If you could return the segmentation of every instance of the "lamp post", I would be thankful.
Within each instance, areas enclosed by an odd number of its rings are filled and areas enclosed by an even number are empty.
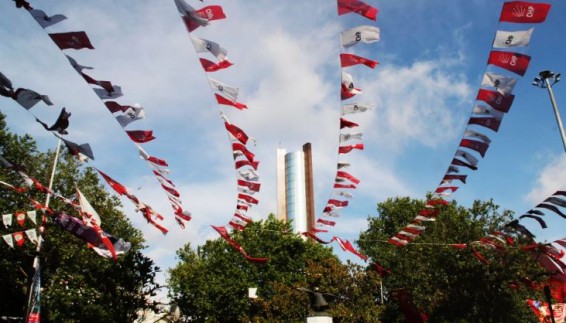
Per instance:
[[[562,140],[565,152],[566,152],[566,135],[562,121],[554,96],[552,89],[552,85],[556,83],[560,80],[560,73],[554,73],[548,70],[546,70],[539,73],[539,77],[535,77],[532,84],[541,88],[547,88],[549,93],[550,98],[558,125]]]

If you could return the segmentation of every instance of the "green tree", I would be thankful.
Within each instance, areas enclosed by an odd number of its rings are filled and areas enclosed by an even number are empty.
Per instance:
[[[269,261],[265,264],[250,263],[236,250],[221,238],[210,240],[195,250],[188,244],[176,252],[180,261],[169,273],[170,297],[177,303],[188,320],[199,322],[247,322],[250,316],[254,322],[302,322],[310,311],[310,293],[304,290],[325,292],[330,307],[327,312],[337,321],[363,321],[368,317],[376,317],[381,309],[376,303],[379,281],[374,272],[352,264],[343,265],[332,253],[331,249],[310,241],[306,241],[291,232],[289,224],[277,220],[274,216],[270,215],[267,220],[249,224],[243,232],[235,231],[231,235],[249,254],[258,257],[268,257]],[[249,287],[257,287],[259,298],[250,303],[247,294]]]
[[[540,277],[541,269],[529,255],[518,247],[524,238],[513,234],[515,245],[506,245],[501,249],[476,246],[476,250],[487,260],[488,264],[478,261],[469,245],[466,249],[458,249],[448,246],[448,244],[473,242],[494,233],[512,219],[512,212],[507,210],[499,214],[498,207],[491,201],[483,202],[475,201],[470,209],[459,206],[454,202],[442,207],[435,221],[426,223],[426,232],[412,243],[400,248],[384,242],[398,232],[413,219],[424,206],[424,201],[407,198],[393,198],[378,204],[378,216],[370,219],[368,229],[361,233],[358,243],[362,252],[391,271],[383,282],[388,290],[404,289],[411,294],[414,305],[420,313],[427,313],[431,322],[532,322],[535,318],[526,304],[526,299],[533,296],[534,291],[521,283],[526,279],[533,279]],[[404,322],[403,317],[396,301],[389,297],[382,320],[388,322]]]
[[[115,261],[100,257],[86,246],[85,242],[54,225],[48,218],[45,239],[40,255],[42,271],[41,319],[46,322],[131,322],[136,316],[136,309],[150,307],[146,298],[158,288],[153,279],[159,270],[150,259],[142,254],[144,240],[140,231],[134,228],[122,212],[118,210],[120,203],[116,196],[110,196],[99,182],[96,172],[91,168],[82,169],[75,158],[64,153],[59,159],[53,190],[68,198],[74,197],[77,185],[101,217],[103,230],[132,243],[132,250]],[[21,317],[25,314],[28,289],[33,274],[32,269],[33,258],[36,254],[34,245],[26,239],[24,246],[11,249],[4,243],[0,248],[0,316]],[[10,133],[0,112],[0,155],[10,161],[26,167],[26,172],[47,186],[54,156],[53,152],[43,153],[39,152],[33,139],[29,135],[20,136]],[[32,189],[22,194],[6,189],[3,185],[0,189],[0,210],[2,214],[33,210],[28,196],[42,203],[46,200],[45,193]],[[21,177],[11,170],[1,167],[0,180],[18,186],[24,186]],[[53,197],[49,206],[53,209],[77,216],[77,212]],[[0,233],[6,234],[15,230],[14,226],[9,229],[0,224]],[[31,228],[33,224],[27,220],[26,228]]]

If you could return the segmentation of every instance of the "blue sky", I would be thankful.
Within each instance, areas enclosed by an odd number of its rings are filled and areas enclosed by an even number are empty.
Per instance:
[[[362,181],[331,234],[354,240],[365,227],[367,216],[376,216],[376,203],[395,196],[422,198],[439,184],[461,140],[485,71],[505,73],[486,65],[496,29],[509,30],[518,26],[497,23],[503,1],[482,0],[464,1],[367,1],[379,9],[377,23],[352,14],[337,17],[335,1],[246,1],[206,2],[186,1],[195,7],[221,3],[228,18],[192,32],[195,36],[215,41],[228,50],[228,57],[234,66],[209,76],[240,89],[239,101],[248,104],[246,112],[223,107],[230,120],[257,140],[256,146],[248,145],[260,162],[260,204],[248,213],[255,219],[262,219],[275,210],[275,162],[277,146],[296,151],[306,142],[312,142],[317,215],[330,196],[337,160],[352,163],[348,171]],[[51,96],[54,108],[39,104],[30,111],[47,122],[54,121],[63,105],[72,113],[68,139],[78,143],[90,143],[96,159],[90,163],[136,191],[138,197],[168,218],[169,235],[163,236],[145,222],[126,199],[123,210],[148,239],[148,253],[163,269],[175,264],[174,251],[187,242],[197,245],[218,236],[209,225],[226,225],[235,208],[237,189],[230,144],[219,116],[219,109],[173,1],[149,1],[123,2],[102,0],[94,2],[68,1],[31,2],[50,15],[65,14],[69,19],[46,29],[50,32],[85,31],[96,49],[64,50],[81,64],[95,68],[85,72],[98,80],[108,80],[121,87],[125,95],[115,101],[125,105],[139,103],[145,108],[146,118],[127,126],[129,130],[153,130],[157,139],[142,146],[149,154],[167,160],[171,170],[170,178],[176,185],[186,209],[194,214],[185,231],[176,226],[166,195],[133,144],[92,90],[70,66],[64,56],[26,11],[16,9],[12,1],[0,1],[0,70],[18,87],[26,87]],[[547,92],[531,85],[532,79],[545,69],[566,73],[566,47],[561,32],[566,22],[566,2],[548,0],[553,5],[545,22],[536,26],[526,54],[532,56],[529,68],[514,89],[515,99],[510,111],[504,118],[498,133],[483,131],[493,140],[477,171],[463,171],[469,178],[451,198],[468,207],[474,199],[492,199],[503,208],[522,214],[566,184],[566,158]],[[381,41],[352,48],[350,52],[381,62],[375,70],[359,67],[347,68],[363,93],[348,102],[373,102],[376,106],[372,112],[346,116],[361,125],[352,132],[363,132],[365,149],[337,157],[340,109],[339,31],[362,24],[377,25],[381,30]],[[3,99],[0,108],[13,132],[33,135],[42,150],[54,149],[58,140],[35,122],[30,114],[11,100]],[[564,219],[547,211],[548,230],[538,230],[536,222],[522,221],[541,240],[551,241],[564,237]],[[559,83],[553,88],[559,106],[566,105],[566,85]]]

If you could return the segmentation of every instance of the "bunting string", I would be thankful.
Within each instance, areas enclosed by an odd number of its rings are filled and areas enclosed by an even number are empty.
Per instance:
[[[461,184],[466,184],[467,174],[460,174],[464,170],[477,170],[479,161],[477,154],[483,159],[491,143],[491,138],[483,132],[487,130],[497,132],[505,115],[509,112],[514,98],[512,92],[518,78],[525,74],[530,62],[530,56],[525,54],[534,29],[534,25],[544,22],[550,9],[551,4],[519,1],[508,1],[503,4],[499,19],[499,23],[487,62],[487,66],[482,79],[478,93],[462,138],[449,166],[433,193],[433,200],[443,201],[457,191]],[[412,222],[395,235],[389,239],[390,243],[398,247],[402,247],[410,243],[424,231],[423,223],[434,220],[427,209],[430,205],[430,200],[423,210],[414,218]],[[420,228],[416,230],[407,230],[415,226]],[[513,31],[502,30],[509,28]],[[516,28],[528,28],[518,30]]]

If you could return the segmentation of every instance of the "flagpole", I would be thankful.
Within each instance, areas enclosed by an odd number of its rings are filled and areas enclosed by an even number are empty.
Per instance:
[[[539,73],[539,77],[535,77],[535,78],[532,84],[539,87],[548,89],[548,91],[553,109],[557,122],[563,144],[566,153],[566,135],[560,114],[554,96],[552,89],[552,85],[556,83],[560,80],[560,73],[554,73],[546,70]]]
[[[35,255],[32,267],[34,275],[29,290],[29,295],[26,310],[25,322],[27,322],[30,311],[30,307],[32,302],[33,294],[33,286],[35,279],[35,275],[39,272],[40,266],[40,258],[39,254],[41,250],[43,241],[43,235],[45,228],[43,221],[39,229],[39,233],[36,250],[36,255]],[[50,202],[52,188],[54,180],[56,168],[57,168],[59,154],[62,141],[59,137],[53,163],[48,189],[44,206],[47,208]]]

